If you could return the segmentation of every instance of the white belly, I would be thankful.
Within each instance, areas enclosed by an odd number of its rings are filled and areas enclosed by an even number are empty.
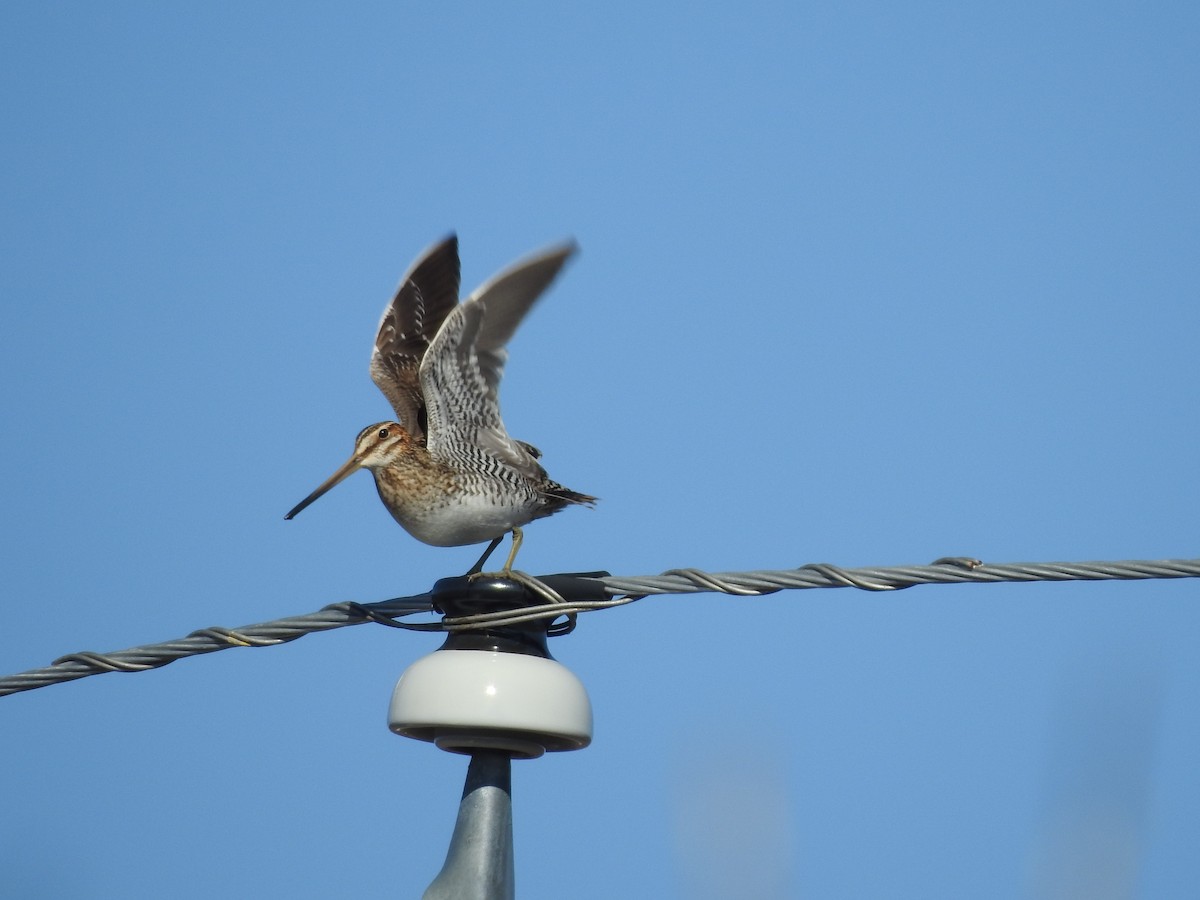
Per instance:
[[[536,496],[531,493],[525,498],[508,497],[506,501],[480,494],[463,494],[431,508],[415,509],[407,504],[391,511],[395,519],[414,537],[428,545],[449,547],[480,543],[500,537],[532,520],[536,505]]]

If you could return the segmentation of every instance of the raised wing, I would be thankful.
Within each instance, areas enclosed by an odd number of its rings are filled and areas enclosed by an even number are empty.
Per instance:
[[[537,470],[535,459],[508,435],[501,418],[498,401],[498,388],[507,356],[505,347],[523,318],[577,248],[572,242],[547,249],[523,260],[489,280],[449,314],[422,361],[420,375],[428,416],[428,451],[447,458],[477,455],[480,448],[520,470]]]
[[[460,273],[457,237],[452,234],[425,251],[402,278],[393,299],[385,310],[379,325],[370,365],[371,378],[388,399],[402,425],[416,438],[424,437],[426,429],[426,413],[420,377],[421,362],[446,318],[458,303]]]

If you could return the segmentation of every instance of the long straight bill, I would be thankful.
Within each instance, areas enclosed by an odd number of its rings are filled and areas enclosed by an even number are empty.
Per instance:
[[[312,503],[349,476],[361,468],[361,463],[355,455],[345,463],[329,478],[285,515],[285,520],[290,520]]]

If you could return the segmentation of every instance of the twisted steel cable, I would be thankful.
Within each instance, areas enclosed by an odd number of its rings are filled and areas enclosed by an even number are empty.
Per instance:
[[[262,647],[285,643],[311,633],[370,622],[422,631],[457,631],[499,627],[566,616],[573,626],[574,614],[624,605],[650,595],[718,592],[742,596],[760,596],[784,590],[849,587],[872,591],[895,591],[922,584],[944,584],[1168,579],[1200,577],[1200,558],[1144,561],[986,564],[966,557],[947,557],[925,566],[843,568],[828,564],[810,564],[796,569],[714,573],[692,568],[670,570],[660,575],[625,577],[596,574],[584,576],[543,576],[534,580],[533,595],[546,602],[514,609],[415,623],[401,621],[407,616],[435,611],[431,592],[364,605],[350,601],[332,604],[315,612],[232,629],[220,627],[202,628],[180,639],[103,654],[87,651],[69,654],[44,667],[0,678],[0,696],[112,671],[135,672],[160,667],[181,658],[237,647]],[[592,588],[575,594],[565,588],[574,583]],[[550,634],[566,633],[571,628],[551,627]],[[608,599],[589,599],[600,592]]]

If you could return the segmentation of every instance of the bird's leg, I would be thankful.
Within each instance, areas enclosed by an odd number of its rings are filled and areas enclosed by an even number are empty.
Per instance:
[[[505,564],[500,571],[507,577],[511,575],[514,561],[523,541],[523,534],[522,529],[515,527],[511,530],[512,538],[512,542],[511,549]]]
[[[511,581],[524,586],[546,603],[566,603],[562,595],[540,580],[521,571],[512,568],[523,541],[523,530],[515,527],[511,530],[512,538],[512,546],[503,568],[497,572],[484,573],[480,570],[486,559],[503,538],[494,539],[483,556],[467,577],[471,580],[494,578]],[[574,613],[569,614],[573,619]]]
[[[502,540],[502,536],[493,540],[481,558],[466,576],[472,580],[487,578],[507,579],[520,581],[521,572],[514,572],[512,567],[523,540],[523,533],[521,528],[512,528],[511,532],[512,536],[512,547],[503,568],[497,572],[483,572],[482,567],[489,556]]]
[[[483,565],[502,541],[503,535],[492,540],[476,563],[465,575],[469,577],[481,574]]]

